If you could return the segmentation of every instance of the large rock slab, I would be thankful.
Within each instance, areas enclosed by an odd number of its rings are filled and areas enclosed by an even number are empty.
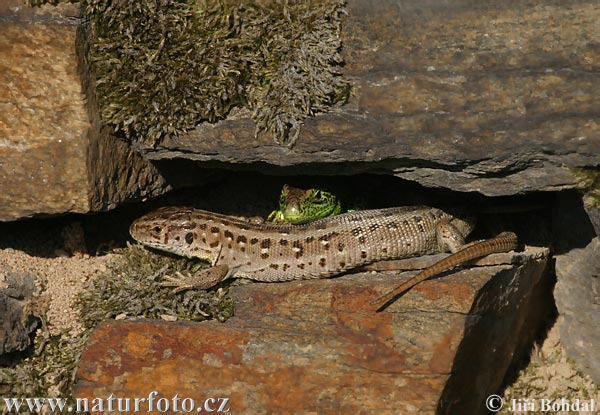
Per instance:
[[[484,413],[484,398],[497,391],[510,364],[532,338],[539,323],[538,315],[548,307],[544,275],[548,249],[530,248],[523,254],[494,255],[495,265],[469,269],[420,284],[380,314],[368,310],[369,302],[407,278],[407,272],[395,278],[393,273],[364,273],[332,279],[274,284],[250,284],[233,287],[231,293],[236,303],[236,316],[225,323],[172,323],[153,321],[122,321],[103,324],[93,334],[82,356],[75,392],[76,397],[115,396],[146,396],[152,391],[169,400],[177,393],[180,399],[193,398],[198,406],[210,398],[227,398],[231,413],[337,414],[342,413],[370,414],[423,413]]]
[[[597,98],[600,91],[600,56],[595,41],[600,35],[600,10],[592,3],[574,0],[565,2],[495,1],[383,1],[349,0],[347,4],[348,15],[343,31],[345,74],[353,81],[354,93],[348,104],[307,120],[293,149],[276,145],[269,134],[254,135],[255,127],[246,110],[235,111],[228,119],[215,124],[202,124],[188,134],[166,138],[156,149],[139,144],[140,149],[150,159],[185,158],[195,160],[291,174],[307,173],[303,164],[311,162],[311,173],[342,174],[370,171],[392,174],[432,187],[443,187],[461,191],[475,191],[492,196],[567,189],[575,186],[576,177],[562,166],[594,166],[600,164],[600,125],[596,115],[600,110]]]
[[[0,222],[42,214],[79,213],[109,209],[129,198],[157,195],[169,188],[155,168],[130,149],[129,144],[111,136],[109,131],[98,123],[93,94],[84,95],[78,62],[83,54],[77,51],[77,35],[81,22],[79,9],[71,4],[57,7],[29,8],[19,0],[0,0],[0,119],[0,187],[2,194],[0,201]]]

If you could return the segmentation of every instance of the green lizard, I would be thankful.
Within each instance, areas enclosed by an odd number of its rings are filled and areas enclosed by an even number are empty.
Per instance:
[[[313,188],[305,190],[287,185],[284,185],[280,194],[278,210],[274,210],[267,218],[268,221],[278,223],[304,224],[319,219],[340,214],[349,211],[343,209],[340,199],[330,192],[321,189]]]

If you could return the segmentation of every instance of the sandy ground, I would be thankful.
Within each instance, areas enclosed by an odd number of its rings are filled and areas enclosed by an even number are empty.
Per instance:
[[[77,311],[72,305],[75,295],[86,287],[91,279],[106,271],[106,264],[113,259],[114,253],[98,256],[89,254],[81,221],[66,219],[34,220],[0,225],[0,247],[0,279],[11,272],[18,271],[35,276],[39,294],[36,309],[45,308],[51,334],[66,332],[73,336],[79,334],[82,328]]]
[[[106,263],[111,259],[112,255],[107,255],[100,257],[92,257],[88,255],[77,257],[67,257],[45,258],[33,256],[21,251],[8,248],[0,250],[0,262],[4,269],[0,271],[0,279],[7,269],[20,271],[29,273],[38,277],[38,287],[45,287],[40,297],[41,303],[47,306],[47,315],[50,331],[53,335],[64,331],[75,337],[83,329],[79,321],[79,316],[77,312],[71,305],[75,295],[86,287],[88,281],[106,270]]]
[[[513,374],[517,378],[505,389],[503,397],[505,406],[499,413],[504,414],[546,413],[559,414],[580,413],[585,414],[600,413],[600,391],[589,376],[581,374],[567,356],[565,351],[560,342],[560,335],[559,330],[561,322],[560,316],[556,323],[549,331],[543,342],[532,350],[529,364],[517,374]],[[595,411],[567,411],[540,412],[542,400],[551,400],[559,403],[563,398],[572,403],[579,399],[581,403],[595,401]],[[522,405],[522,409],[527,409],[527,411],[514,411],[509,408],[513,401]],[[536,409],[531,411],[533,403]]]

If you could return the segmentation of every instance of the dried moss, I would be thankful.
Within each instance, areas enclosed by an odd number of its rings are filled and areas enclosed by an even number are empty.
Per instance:
[[[71,398],[71,386],[74,382],[76,369],[79,362],[83,347],[89,336],[90,330],[75,339],[66,334],[50,335],[47,324],[43,324],[36,334],[34,350],[31,356],[24,359],[17,365],[13,367],[0,367],[0,396],[15,398],[37,397]],[[7,407],[3,405],[0,409],[0,413],[7,413]],[[22,409],[19,413],[42,413],[40,412],[27,412]]]
[[[174,318],[187,320],[200,321],[213,318],[223,322],[233,315],[233,302],[222,290],[208,292],[196,290],[174,293],[172,288],[161,285],[165,275],[173,275],[177,272],[194,273],[208,265],[184,258],[176,258],[155,254],[138,245],[132,245],[123,251],[118,261],[109,266],[108,272],[93,281],[91,288],[80,294],[77,303],[81,310],[81,316],[86,327],[94,327],[101,321],[114,318],[119,315],[131,317],[162,318]]]
[[[340,34],[342,17],[344,13],[343,1],[323,1],[321,2],[271,2],[268,14],[255,17],[267,21],[253,37],[253,41],[262,46],[264,62],[260,63],[261,77],[250,86],[250,101],[254,109],[253,118],[257,125],[257,132],[263,129],[273,133],[277,141],[293,145],[297,139],[303,120],[320,112],[327,112],[329,108],[337,103],[346,101],[351,93],[349,83],[341,76],[340,67],[344,64],[340,53],[341,47]]]
[[[344,0],[269,0],[257,2],[237,0],[129,0],[111,1],[89,0],[83,2],[90,25],[90,60],[96,79],[98,101],[103,121],[129,137],[155,145],[164,135],[180,134],[203,122],[216,122],[225,118],[233,108],[249,108],[256,125],[256,133],[269,130],[277,142],[292,146],[296,142],[300,127],[306,118],[349,99],[350,85],[340,71],[342,65],[340,33],[344,12]],[[31,4],[57,3],[53,1],[29,0]]]

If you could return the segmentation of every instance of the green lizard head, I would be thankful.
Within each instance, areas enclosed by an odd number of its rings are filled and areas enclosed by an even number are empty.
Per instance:
[[[279,204],[279,210],[274,211],[269,215],[268,220],[274,222],[284,222],[298,224],[305,223],[322,218],[339,214],[343,211],[340,200],[333,194],[324,190],[315,188],[306,190],[293,187],[288,185],[284,185],[280,195]]]

